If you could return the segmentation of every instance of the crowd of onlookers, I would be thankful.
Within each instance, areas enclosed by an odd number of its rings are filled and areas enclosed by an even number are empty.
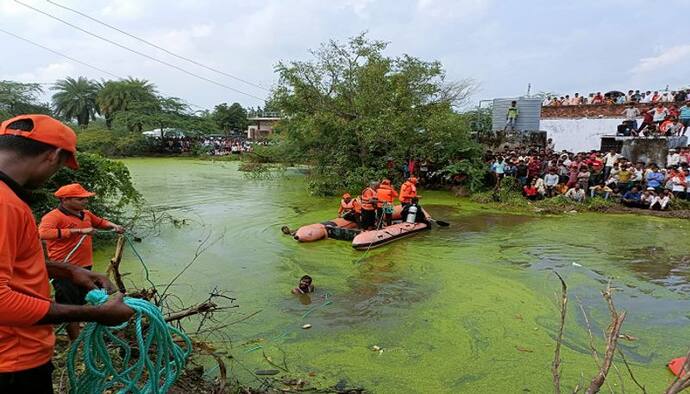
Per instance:
[[[566,106],[589,105],[605,105],[635,103],[646,103],[650,104],[663,103],[681,103],[690,100],[690,90],[686,89],[682,89],[675,91],[669,91],[668,89],[663,91],[650,91],[630,90],[626,93],[615,91],[602,94],[602,92],[590,93],[586,96],[581,96],[578,92],[572,96],[568,95],[562,96],[546,96],[543,102],[543,106]]]
[[[196,152],[216,156],[221,156],[235,154],[239,154],[252,151],[252,144],[247,140],[243,138],[219,136],[201,136],[197,137],[187,136],[171,136],[163,139],[159,137],[153,137],[150,141],[155,146],[155,150],[160,153],[169,154],[182,154]]]
[[[623,122],[617,127],[617,134],[624,136],[678,136],[685,135],[687,128],[690,124],[690,100],[680,107],[673,103],[667,107],[663,102],[659,102],[650,107],[639,109],[633,104],[628,105],[621,113],[624,118]],[[639,124],[637,118],[641,118]]]
[[[644,208],[662,210],[669,209],[675,199],[688,199],[690,195],[690,184],[685,180],[689,170],[690,150],[686,148],[669,150],[665,167],[661,167],[655,163],[632,162],[613,150],[606,152],[595,151],[574,153],[565,151],[557,152],[553,150],[553,142],[549,139],[546,148],[522,147],[511,149],[505,148],[498,152],[487,152],[486,162],[490,164],[497,190],[506,177],[513,177],[525,197],[530,200],[537,200],[554,197],[559,195],[576,202],[583,202],[587,199],[596,197],[617,201],[629,207]]]

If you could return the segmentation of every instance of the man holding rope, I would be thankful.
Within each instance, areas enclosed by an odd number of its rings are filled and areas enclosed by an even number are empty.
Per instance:
[[[44,215],[39,226],[39,234],[41,239],[45,241],[49,260],[72,264],[91,271],[93,264],[92,235],[97,229],[110,230],[120,233],[124,233],[124,228],[97,216],[85,209],[90,199],[95,193],[90,192],[78,183],[61,186],[54,194],[60,201],[59,207]],[[90,289],[77,286],[69,279],[61,278],[55,278],[52,283],[55,290],[55,301],[60,304],[77,305],[86,305],[85,296]],[[69,337],[72,342],[78,337],[81,325],[77,322],[67,324],[67,332]]]
[[[64,305],[51,301],[49,277],[70,279],[75,285],[91,289],[99,287],[113,288],[106,277],[71,264],[45,261],[37,226],[29,205],[31,198],[30,190],[39,187],[64,165],[77,170],[76,151],[76,134],[68,127],[47,115],[21,115],[0,124],[0,393],[28,393],[45,394],[52,393],[52,358],[55,340],[52,324],[91,321],[107,325],[116,325],[128,320],[134,312],[122,302],[122,294],[118,294],[102,305]]]

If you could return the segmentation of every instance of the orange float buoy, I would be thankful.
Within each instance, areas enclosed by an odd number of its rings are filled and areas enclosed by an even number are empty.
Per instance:
[[[684,367],[686,363],[687,359],[686,357],[679,357],[681,358],[676,358],[670,361],[667,366],[671,370],[673,374],[679,377],[683,375],[685,371],[684,372]]]

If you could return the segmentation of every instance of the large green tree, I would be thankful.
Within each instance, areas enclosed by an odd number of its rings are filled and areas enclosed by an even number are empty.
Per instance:
[[[90,120],[95,119],[96,115],[99,111],[96,100],[102,86],[97,82],[80,76],[76,80],[71,77],[56,81],[55,85],[51,89],[57,92],[52,97],[53,106],[57,115],[69,120],[76,119],[79,126],[83,127],[87,127]]]
[[[389,175],[387,162],[401,163],[406,159],[416,158],[430,160],[438,167],[473,168],[479,165],[480,147],[470,139],[470,124],[454,110],[466,100],[473,87],[470,81],[448,82],[440,62],[428,62],[406,55],[394,58],[383,55],[387,43],[368,40],[365,35],[360,35],[343,44],[333,41],[323,44],[319,50],[313,51],[314,60],[279,63],[276,68],[280,78],[270,103],[284,115],[277,129],[276,144],[267,152],[283,160],[306,162],[312,165],[313,171],[311,186],[315,192],[324,193],[360,187],[370,180]]]
[[[215,106],[214,110],[211,116],[221,130],[227,133],[230,131],[241,131],[246,129],[248,125],[247,112],[239,103],[236,102],[229,106],[226,102]]]
[[[51,110],[49,105],[44,103],[39,102],[39,97],[44,93],[39,83],[26,83],[11,81],[0,81],[0,121],[7,119],[20,114],[30,113],[51,114]]]
[[[145,107],[148,110],[155,110],[157,101],[157,91],[155,85],[147,81],[129,77],[128,79],[117,81],[107,81],[103,83],[103,87],[100,91],[97,97],[97,103],[101,113],[103,114],[106,120],[106,127],[111,128],[114,117],[119,112],[134,109],[140,110]]]

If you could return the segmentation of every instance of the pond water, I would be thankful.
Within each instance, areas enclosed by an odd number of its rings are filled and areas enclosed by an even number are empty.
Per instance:
[[[690,300],[690,262],[688,221],[626,215],[574,214],[556,217],[521,216],[492,211],[441,192],[422,192],[425,208],[435,217],[452,223],[450,228],[438,228],[366,253],[353,250],[348,242],[330,240],[301,245],[279,232],[282,225],[293,227],[333,218],[339,199],[311,197],[297,172],[273,180],[255,181],[246,179],[234,163],[171,159],[127,159],[137,187],[149,203],[189,222],[180,228],[168,225],[136,246],[148,266],[156,283],[166,283],[193,258],[195,249],[205,238],[218,239],[170,289],[188,304],[206,297],[214,288],[227,290],[240,304],[222,319],[230,322],[253,316],[213,334],[217,345],[235,358],[229,365],[241,381],[252,384],[252,370],[273,368],[263,355],[282,365],[284,359],[291,373],[323,387],[344,382],[378,393],[495,392],[552,392],[550,368],[559,316],[558,308],[560,285],[552,271],[557,270],[569,284],[570,298],[563,352],[563,387],[587,384],[596,371],[582,310],[587,312],[598,347],[603,354],[603,334],[610,319],[601,292],[611,278],[617,307],[628,312],[622,331],[639,339],[620,344],[637,378],[652,392],[658,392],[673,379],[664,363],[687,352],[690,341]],[[638,392],[622,362],[617,362],[618,371],[611,369],[607,392]],[[304,273],[312,275],[317,291],[308,301],[289,294]],[[122,271],[131,272],[127,279],[142,282],[143,269],[130,250],[126,252]],[[105,260],[113,250],[101,250],[98,255]],[[313,325],[308,331],[300,328],[306,323]],[[382,347],[383,352],[371,351],[372,346]]]

